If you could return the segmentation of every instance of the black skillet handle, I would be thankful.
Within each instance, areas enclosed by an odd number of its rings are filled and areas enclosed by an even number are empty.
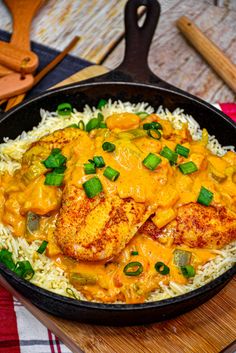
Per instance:
[[[125,53],[123,61],[115,71],[120,71],[129,76],[131,76],[132,80],[146,83],[150,83],[154,75],[151,71],[148,65],[148,54],[155,30],[157,26],[161,11],[159,2],[156,0],[129,0],[126,5],[125,10]],[[138,17],[137,10],[142,5],[146,7],[146,16],[145,21],[141,27],[138,24]],[[155,76],[156,83],[163,81]]]
[[[125,9],[125,54],[122,63],[115,69],[104,75],[95,78],[94,81],[98,82],[105,81],[111,81],[115,82],[119,81],[132,82],[138,82],[155,85],[161,87],[178,89],[165,82],[154,74],[150,69],[148,65],[148,54],[153,37],[160,15],[160,3],[156,0],[128,0]],[[140,6],[146,6],[146,18],[141,28],[138,24],[138,16],[137,11]]]

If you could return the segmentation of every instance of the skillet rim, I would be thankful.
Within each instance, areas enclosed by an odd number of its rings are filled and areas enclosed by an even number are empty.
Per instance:
[[[29,99],[27,99],[9,111],[4,113],[0,118],[0,124],[7,119],[13,114],[22,108],[30,104],[49,96],[52,96],[57,93],[73,89],[85,88],[100,85],[112,85],[137,86],[141,88],[149,88],[166,92],[171,94],[178,95],[187,99],[192,100],[219,115],[236,130],[236,123],[229,117],[224,113],[206,101],[187,92],[181,90],[173,86],[164,87],[153,84],[128,81],[107,81],[97,82],[93,79],[89,80],[86,80],[79,83],[75,83],[59,87],[57,87],[41,93]],[[102,76],[97,76],[102,78],[103,74]],[[195,117],[193,118],[197,121]],[[106,76],[107,74],[103,75]]]
[[[166,299],[134,304],[124,304],[118,303],[116,304],[95,302],[71,298],[60,294],[55,293],[43,288],[38,286],[27,280],[23,279],[19,277],[12,271],[7,268],[0,262],[0,274],[7,280],[5,276],[1,272],[6,273],[7,277],[10,276],[17,282],[26,287],[47,298],[49,298],[61,303],[76,306],[77,308],[103,310],[108,311],[112,310],[117,311],[123,311],[136,310],[158,308],[163,307],[167,307],[171,305],[186,302],[194,298],[195,299],[203,294],[207,294],[207,293],[215,290],[220,284],[225,283],[225,285],[231,280],[236,273],[236,264],[222,274],[218,277],[202,286],[198,288],[183,294],[172,297]],[[24,298],[28,296],[23,294]],[[10,283],[11,287],[13,285]]]
[[[75,299],[58,294],[38,286],[15,275],[13,271],[7,269],[4,265],[0,263],[0,273],[5,273],[7,277],[3,276],[5,278],[11,276],[15,281],[39,294],[62,303],[74,306],[78,308],[103,310],[123,311],[149,309],[154,308],[167,307],[172,304],[183,303],[212,291],[218,287],[223,283],[227,283],[236,274],[236,265],[234,265],[220,276],[198,288],[189,292],[170,298],[157,301],[135,304],[105,304],[101,303]],[[219,115],[226,123],[230,125],[236,130],[236,123],[222,112],[207,102],[184,91],[177,90],[173,87],[163,87],[145,83],[120,81],[110,82],[112,81],[94,82],[93,79],[52,89],[46,92],[44,92],[23,102],[5,114],[0,119],[0,126],[3,121],[9,118],[21,108],[41,100],[46,97],[55,95],[59,92],[99,85],[112,85],[135,86],[141,88],[149,88],[154,89],[157,91],[164,91],[168,93],[181,96],[190,100],[194,100],[198,104]],[[198,120],[194,117],[196,121]]]

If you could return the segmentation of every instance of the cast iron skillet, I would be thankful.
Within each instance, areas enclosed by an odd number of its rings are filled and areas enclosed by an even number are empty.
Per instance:
[[[128,101],[135,103],[143,101],[148,102],[155,108],[162,105],[170,110],[180,107],[184,108],[185,112],[194,116],[202,128],[206,127],[210,134],[216,136],[222,145],[232,145],[236,142],[235,124],[225,115],[204,101],[174,87],[155,76],[150,70],[147,63],[147,57],[152,38],[160,13],[159,3],[155,0],[129,0],[126,6],[125,13],[126,37],[126,47],[124,60],[118,68],[109,73],[93,79],[49,91],[24,102],[3,116],[0,122],[1,132],[1,138],[8,136],[15,139],[23,130],[28,131],[40,121],[39,111],[41,107],[50,111],[55,111],[58,104],[65,101],[69,102],[78,109],[82,109],[85,103],[95,107],[101,98]],[[61,296],[40,288],[20,278],[0,264],[0,271],[9,283],[38,307],[52,314],[77,321],[107,325],[120,325],[143,324],[166,319],[190,310],[206,301],[222,289],[235,273],[235,267],[230,269],[218,278],[198,289],[184,295],[160,301],[141,304],[103,304],[76,300]],[[147,11],[146,20],[141,29],[137,24],[137,8],[145,4]]]

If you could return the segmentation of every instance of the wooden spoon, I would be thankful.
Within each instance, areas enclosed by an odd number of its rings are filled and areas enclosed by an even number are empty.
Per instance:
[[[204,58],[215,71],[235,93],[236,91],[236,66],[213,42],[209,40],[199,28],[188,18],[185,16],[183,16],[178,19],[177,24],[178,28],[185,37],[195,48]]]
[[[0,41],[0,63],[6,67],[18,72],[22,71],[22,63],[27,59],[27,64],[24,69],[25,73],[30,73],[34,72],[37,67],[39,63],[37,55],[30,50],[30,29],[33,18],[37,11],[42,5],[46,0],[36,0],[32,1],[26,0],[4,0],[12,15],[13,21],[13,33],[11,38],[10,43]],[[0,68],[0,72],[2,71],[6,73],[6,69],[1,66]]]
[[[23,77],[22,78],[22,74],[18,73],[12,73],[10,74],[5,76],[1,78],[0,79],[0,100],[14,96],[18,94],[24,93],[32,87],[34,82],[34,78],[32,74],[28,74]]]

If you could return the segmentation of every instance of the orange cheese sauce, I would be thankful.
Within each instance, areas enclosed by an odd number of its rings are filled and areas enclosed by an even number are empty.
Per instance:
[[[36,157],[26,164],[23,157],[22,167],[12,176],[6,173],[0,176],[0,221],[11,228],[14,236],[23,236],[30,242],[36,239],[44,239],[48,241],[46,253],[56,264],[64,269],[69,276],[74,273],[78,273],[94,283],[82,284],[75,280],[70,280],[88,299],[106,302],[124,301],[128,303],[143,303],[150,293],[159,287],[160,281],[167,285],[170,280],[180,284],[186,284],[187,280],[173,261],[173,254],[175,247],[169,242],[163,243],[141,234],[136,235],[117,258],[113,259],[108,263],[89,263],[77,262],[64,256],[54,238],[54,232],[57,216],[60,209],[64,185],[74,185],[82,189],[82,184],[93,176],[84,174],[84,163],[96,156],[102,156],[107,166],[111,167],[120,172],[119,178],[114,182],[110,181],[103,175],[104,169],[97,169],[96,173],[102,184],[104,193],[116,193],[122,198],[133,198],[136,202],[145,203],[153,210],[154,217],[153,221],[160,229],[176,218],[176,209],[180,206],[197,200],[202,185],[214,193],[213,204],[223,205],[236,213],[236,188],[235,184],[236,156],[234,152],[228,152],[222,157],[215,156],[207,149],[205,140],[193,141],[186,126],[179,130],[174,130],[170,123],[161,119],[153,113],[143,121],[135,114],[128,113],[114,114],[107,119],[108,129],[93,130],[89,133],[81,132],[81,137],[68,142],[61,149],[61,153],[67,157],[67,162],[63,187],[49,186],[44,184],[45,178],[45,173],[27,180],[27,172],[35,160],[42,161],[51,153],[47,153],[45,158]],[[176,144],[180,144],[190,149],[189,158],[178,156],[177,164],[185,163],[191,160],[198,167],[198,171],[188,175],[183,175],[176,166],[171,166],[168,160],[159,154],[165,145],[175,151]],[[177,248],[192,252],[191,263],[194,268],[204,264],[216,256],[208,249],[189,249],[183,246]],[[163,127],[161,140],[154,140],[141,128],[144,122],[159,121]],[[32,212],[40,216],[40,228],[33,234],[27,233],[27,212]],[[150,152],[154,153],[162,159],[160,165],[153,171],[146,168],[142,162]],[[126,276],[123,270],[125,266],[133,261],[142,263],[143,271],[139,276]],[[167,276],[159,274],[155,269],[155,264],[158,260],[164,263],[170,268],[170,272]],[[111,153],[103,151],[102,146],[104,141],[111,142],[116,145],[115,151]],[[132,256],[130,251],[137,251],[138,255]],[[46,155],[42,146],[42,154]]]
[[[182,274],[180,270],[174,263],[174,254],[175,247],[167,247],[155,241],[151,238],[141,234],[137,234],[117,258],[107,264],[103,263],[94,263],[91,267],[91,263],[77,262],[64,257],[61,253],[53,257],[59,266],[70,274],[76,273],[83,277],[94,279],[97,282],[94,284],[82,285],[72,277],[72,284],[85,295],[88,300],[96,300],[104,302],[115,302],[119,300],[128,303],[143,303],[149,294],[159,287],[160,280],[164,284],[168,284],[170,280],[180,284],[186,284],[187,280]],[[194,267],[204,264],[215,257],[211,250],[203,249],[190,249],[184,246],[176,248],[192,252],[192,258],[191,262]],[[138,262],[142,264],[143,268],[143,272],[137,276],[127,276],[124,272],[124,267],[131,262]],[[156,262],[162,262],[169,267],[170,271],[168,275],[163,275],[158,273],[155,268]],[[132,255],[132,251],[138,252],[138,255]]]

